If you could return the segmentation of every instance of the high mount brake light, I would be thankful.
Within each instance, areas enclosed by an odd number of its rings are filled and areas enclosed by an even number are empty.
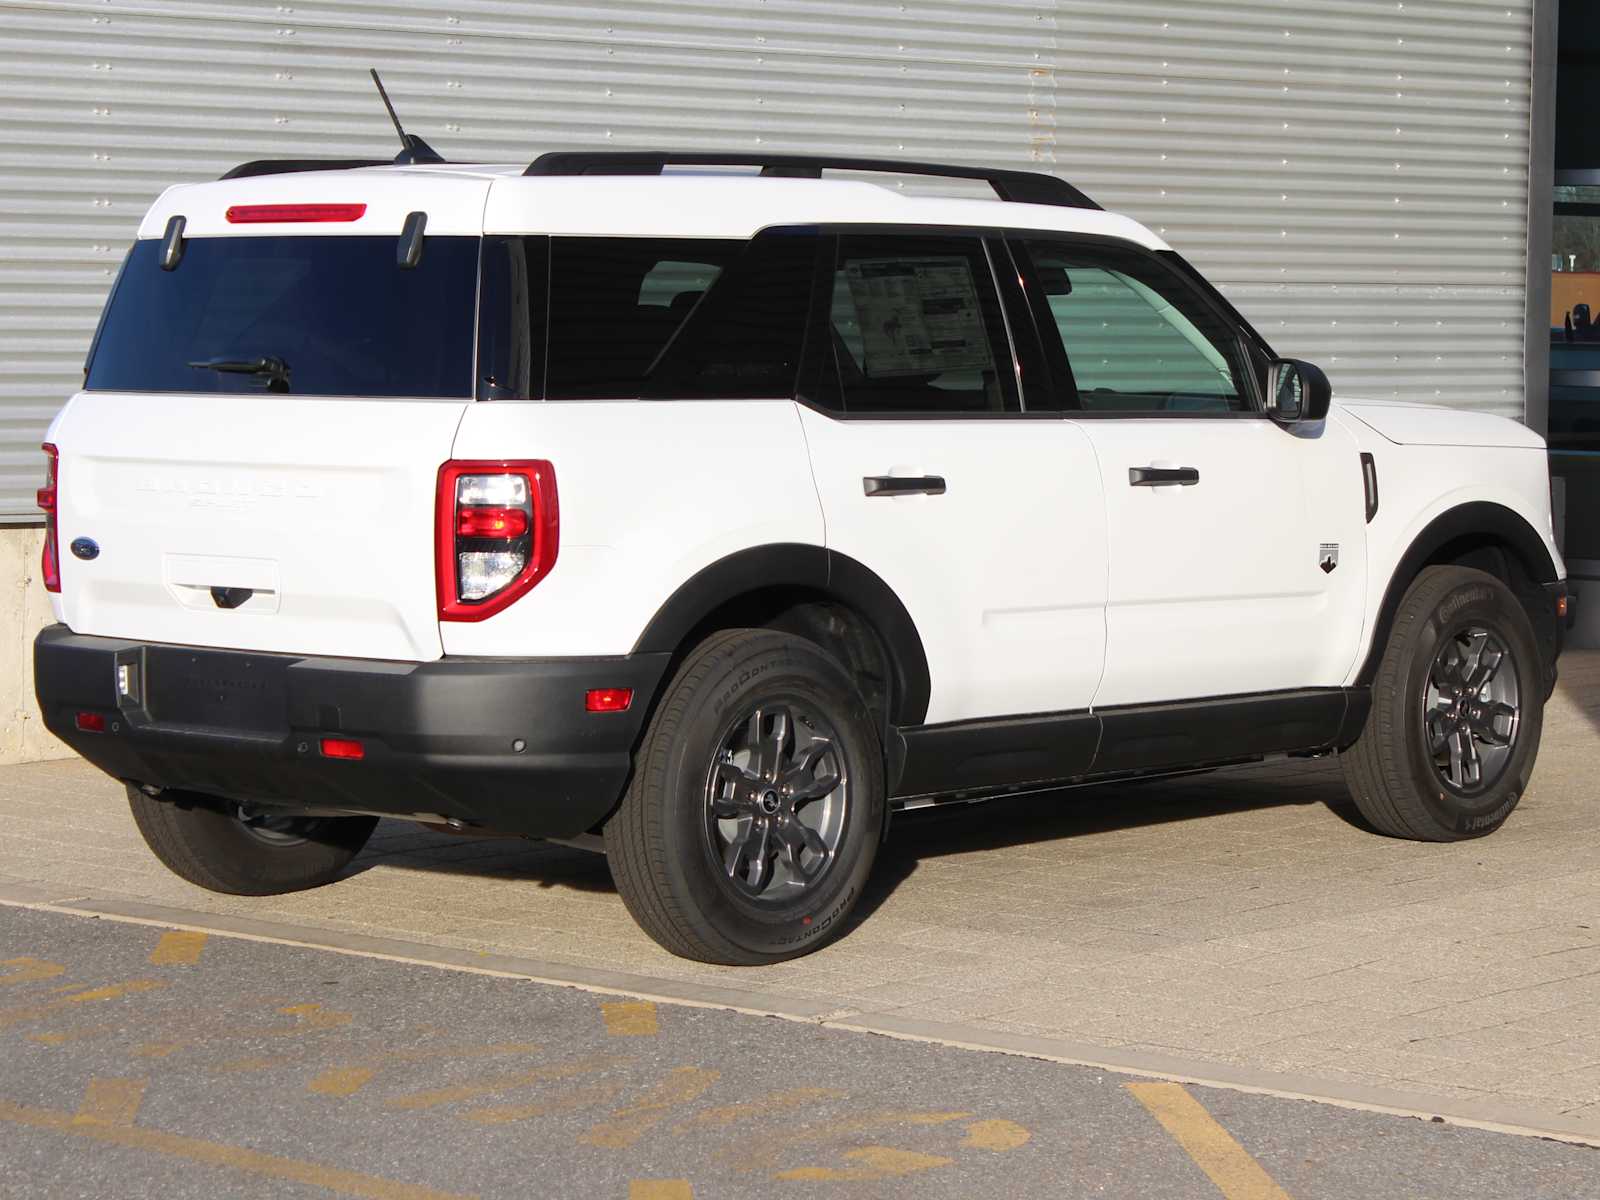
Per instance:
[[[41,559],[41,575],[45,589],[52,593],[60,593],[61,587],[58,524],[59,480],[59,457],[57,447],[52,444],[45,444],[41,447],[47,457],[46,482],[36,493],[36,504],[45,514],[45,535]]]
[[[231,224],[352,222],[362,218],[368,206],[363,203],[326,203],[322,204],[271,204],[230,206],[226,211],[226,220]]]
[[[559,515],[555,470],[549,461],[452,461],[440,467],[436,503],[435,554],[439,619],[446,621],[479,621],[504,609],[546,576],[555,563],[559,546]]]

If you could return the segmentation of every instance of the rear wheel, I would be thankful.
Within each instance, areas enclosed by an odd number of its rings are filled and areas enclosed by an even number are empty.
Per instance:
[[[1489,834],[1506,820],[1525,792],[1541,734],[1543,704],[1538,649],[1528,616],[1509,589],[1494,576],[1469,568],[1446,566],[1423,570],[1403,598],[1373,685],[1371,710],[1358,740],[1340,756],[1346,780],[1359,811],[1379,832],[1430,842],[1458,840]]]
[[[748,629],[714,635],[691,653],[664,693],[636,759],[634,777],[624,801],[604,830],[610,868],[623,901],[645,932],[672,953],[702,961],[732,964],[770,963],[811,952],[838,935],[870,872],[884,821],[883,758],[874,725],[847,674],[820,647],[800,637]]]
[[[378,819],[371,817],[309,817],[266,814],[227,800],[197,793],[168,790],[156,799],[130,783],[128,793],[133,819],[151,850],[172,871],[189,882],[215,892],[240,895],[272,895],[320,886],[338,878],[372,834]]]

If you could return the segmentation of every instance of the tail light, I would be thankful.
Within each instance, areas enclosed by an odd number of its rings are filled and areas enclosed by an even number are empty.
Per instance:
[[[504,609],[549,573],[556,560],[559,543],[559,516],[555,474],[552,464],[543,460],[511,462],[451,461],[441,466],[438,485],[436,532],[436,573],[440,620],[476,622]]]
[[[45,512],[45,536],[42,554],[41,572],[44,585],[48,592],[59,593],[61,588],[58,525],[59,460],[57,447],[52,444],[44,444],[42,448],[47,458],[45,486],[36,492],[36,505]]]

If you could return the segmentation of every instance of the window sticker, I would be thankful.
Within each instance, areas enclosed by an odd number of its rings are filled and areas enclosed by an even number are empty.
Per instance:
[[[845,271],[851,298],[857,312],[864,355],[863,372],[869,378],[940,374],[948,371],[993,367],[988,337],[968,259],[959,255],[946,257],[861,259],[848,262]]]

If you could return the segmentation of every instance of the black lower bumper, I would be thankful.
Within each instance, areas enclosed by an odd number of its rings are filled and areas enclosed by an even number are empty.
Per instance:
[[[278,810],[308,813],[364,813],[462,821],[474,827],[548,837],[572,837],[595,827],[618,802],[630,771],[632,755],[669,655],[556,659],[446,659],[425,663],[309,657],[164,645],[75,634],[59,624],[43,630],[35,641],[35,689],[47,728],[89,761],[117,778],[139,784],[201,792]],[[585,693],[597,688],[632,688],[633,701],[625,712],[587,712]],[[324,738],[360,742],[361,759],[328,757],[322,750]]]

